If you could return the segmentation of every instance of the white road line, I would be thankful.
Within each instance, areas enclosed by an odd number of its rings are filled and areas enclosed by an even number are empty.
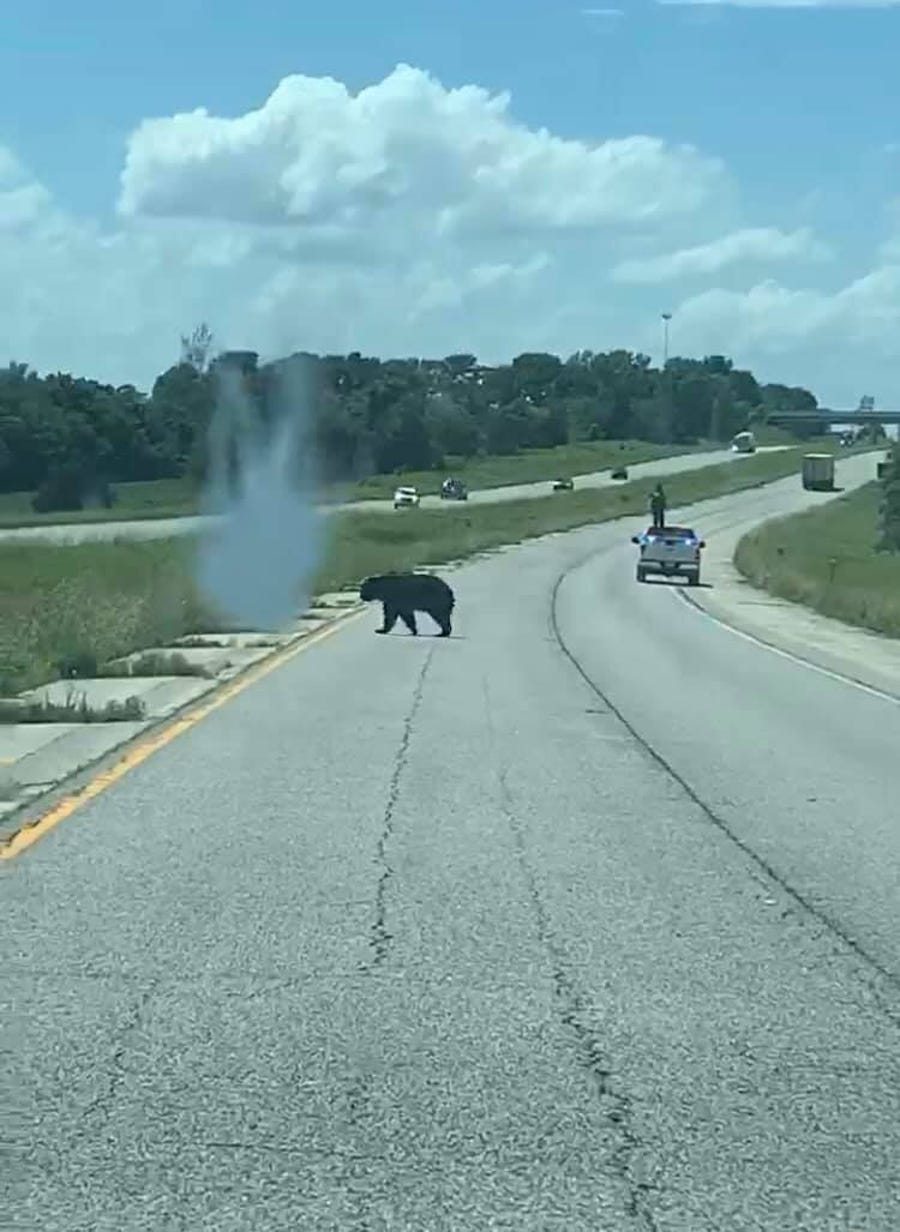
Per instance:
[[[851,676],[840,673],[777,646],[771,642],[740,629],[711,613],[681,588],[673,588],[672,593],[684,602],[692,611],[713,622],[733,635],[787,659],[797,665],[813,671],[894,705],[900,705],[900,695],[890,693],[867,684]]]

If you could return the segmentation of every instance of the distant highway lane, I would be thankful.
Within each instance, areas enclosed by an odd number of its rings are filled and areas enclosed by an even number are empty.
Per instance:
[[[67,524],[53,524],[16,528],[0,528],[0,544],[38,542],[65,544],[123,539],[146,540],[196,533],[220,523],[221,517],[200,516]],[[669,475],[730,461],[739,462],[748,455],[737,455],[728,450],[713,450],[629,466],[629,478]],[[469,493],[469,504],[492,503],[545,496],[552,490],[549,481],[474,490]],[[320,507],[322,514],[355,510],[391,513],[395,516],[409,516],[411,511],[395,512],[390,499],[367,499]],[[577,486],[594,488],[618,485],[610,477],[610,470],[576,476]],[[442,501],[438,495],[422,497],[421,508],[439,508],[449,512],[467,506],[456,502]],[[786,447],[764,447],[758,452],[768,452]]]
[[[4,996],[20,1128],[6,1154],[14,1227],[52,1232],[270,1229],[575,1232],[896,1232],[900,1195],[900,913],[896,775],[900,707],[737,638],[684,603],[671,585],[636,585],[630,521],[528,544],[468,565],[451,575],[460,603],[454,638],[374,637],[375,609],[268,676],[147,761],[2,870]],[[795,480],[676,513],[705,532],[807,501]]]

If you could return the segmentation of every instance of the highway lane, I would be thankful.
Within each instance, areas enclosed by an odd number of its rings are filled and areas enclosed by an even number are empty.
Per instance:
[[[670,475],[727,462],[738,462],[752,455],[737,454],[728,449],[717,449],[666,458],[630,465],[628,469],[629,480]],[[547,496],[552,490],[552,480],[506,485],[500,487],[470,490],[468,504],[493,503]],[[602,471],[580,474],[573,477],[577,487],[594,489],[620,485],[620,481],[612,480],[610,468]],[[444,501],[437,495],[422,496],[421,508],[460,508],[460,503]],[[392,508],[391,502],[383,500],[361,500],[343,507],[371,510]],[[781,451],[791,446],[767,446],[759,448],[758,453]]]
[[[6,1172],[18,1183],[14,1227],[52,1229],[487,1229],[689,1232],[894,1232],[900,1194],[900,1067],[897,1040],[895,856],[886,779],[898,743],[896,708],[743,644],[661,587],[635,585],[629,523],[544,540],[472,563],[452,575],[460,603],[455,638],[374,637],[375,610],[235,699],[75,815],[2,873],[4,982],[18,1067],[22,1136]],[[697,519],[704,529],[797,499],[798,485],[706,503]]]
[[[113,540],[118,538],[142,540],[197,533],[221,524],[222,518],[203,515],[189,517],[66,524],[49,524],[29,527],[0,528],[0,544],[39,542],[67,544]],[[551,489],[550,481],[471,490],[468,503],[442,501],[439,496],[423,496],[421,504],[423,508],[438,508],[451,512],[471,504],[483,504],[547,496]],[[629,478],[635,479],[679,473],[729,461],[737,463],[749,455],[734,454],[729,450],[713,450],[629,466]],[[323,505],[318,510],[323,515],[351,511],[385,512],[398,516],[415,515],[413,510],[394,511],[391,500],[382,498]],[[593,488],[615,486],[620,482],[611,479],[609,470],[576,476],[577,486]],[[787,447],[764,447],[760,453]]]
[[[737,638],[680,601],[671,582],[633,586],[633,553],[625,550],[604,554],[567,576],[557,595],[557,612],[573,655],[593,679],[602,671],[604,697],[629,721],[634,720],[642,738],[699,795],[721,824],[772,866],[811,907],[839,927],[884,969],[900,977],[897,929],[900,904],[900,832],[893,765],[900,742],[900,698],[878,698]],[[780,516],[822,501],[788,480],[749,496],[732,509],[721,501],[701,523],[704,535],[713,537],[718,526],[751,525],[763,515]],[[837,474],[848,488],[871,479],[871,467],[859,458],[845,461]],[[613,643],[620,651],[611,661],[598,657],[599,647]],[[598,615],[590,629],[576,614],[594,608]]]

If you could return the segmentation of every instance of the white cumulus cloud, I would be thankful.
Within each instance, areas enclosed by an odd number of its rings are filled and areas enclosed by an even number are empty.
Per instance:
[[[661,283],[687,277],[711,275],[731,266],[748,262],[771,262],[803,258],[820,260],[830,256],[830,250],[813,236],[812,232],[804,227],[788,234],[775,228],[747,228],[706,243],[654,257],[624,261],[615,266],[611,274],[614,281],[626,283]]]
[[[900,405],[900,379],[898,375],[898,338],[900,334],[900,263],[881,266],[833,291],[788,288],[771,279],[763,281],[742,292],[714,288],[687,299],[675,308],[672,334],[687,353],[721,353],[748,358],[771,379],[793,384],[802,383],[816,391],[827,406],[852,408],[863,393],[875,393],[880,404],[889,408]]]
[[[726,188],[728,176],[722,163],[686,145],[670,146],[658,138],[639,135],[589,144],[525,127],[512,118],[508,94],[493,95],[474,85],[449,90],[427,73],[402,64],[381,82],[354,95],[336,80],[295,75],[284,79],[259,109],[234,119],[212,116],[203,107],[190,113],[144,121],[132,135],[123,172],[119,208],[123,215],[205,218],[351,232],[393,221],[415,222],[423,239],[498,228],[555,229],[617,225],[692,213]]]
[[[679,335],[716,340],[718,346],[781,352],[814,340],[848,347],[859,343],[888,355],[896,355],[900,320],[900,263],[878,268],[834,292],[791,290],[772,280],[762,281],[744,292],[713,289],[686,299],[677,310]]]
[[[35,222],[47,211],[50,205],[50,196],[44,188],[32,179],[12,151],[0,146],[0,232],[16,230]]]
[[[724,164],[699,150],[643,135],[576,141],[516,121],[509,98],[472,85],[448,89],[426,73],[403,66],[356,95],[331,78],[288,77],[252,112],[231,118],[196,112],[146,120],[128,138],[115,223],[75,217],[48,193],[12,152],[0,149],[0,329],[7,358],[145,388],[178,357],[180,336],[206,319],[220,346],[256,349],[266,358],[301,350],[432,356],[472,350],[490,363],[526,350],[628,347],[659,355],[658,311],[671,306],[673,353],[706,354],[719,349],[768,376],[810,384],[856,382],[855,373],[878,361],[900,400],[896,339],[900,336],[900,274],[893,242],[884,245],[875,268],[860,277],[834,275],[838,289],[792,289],[770,279],[777,262],[820,259],[826,252],[810,232],[746,227],[736,186]],[[708,289],[679,303],[660,304],[650,284],[690,276],[703,277]],[[748,261],[757,271],[748,286],[738,281]]]
[[[570,265],[580,268],[587,252],[600,261],[621,229],[687,227],[730,206],[735,191],[725,165],[695,149],[641,134],[585,143],[524,126],[513,117],[509,97],[470,85],[450,90],[425,72],[401,65],[381,82],[353,94],[341,82],[293,75],[280,82],[260,108],[238,117],[215,117],[204,110],[143,121],[128,138],[114,226],[68,216],[8,151],[0,155],[0,324],[10,353],[42,369],[60,367],[144,385],[177,357],[179,336],[201,318],[210,321],[222,346],[252,347],[267,356],[298,349],[362,349],[403,354],[473,349],[497,359],[520,347],[567,345],[557,332],[561,297],[572,295]]]

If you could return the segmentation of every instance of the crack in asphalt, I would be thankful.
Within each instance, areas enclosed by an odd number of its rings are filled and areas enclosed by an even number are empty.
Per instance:
[[[111,1111],[111,1106],[126,1076],[125,1059],[130,1039],[141,1025],[147,1006],[160,987],[162,981],[156,978],[134,1002],[127,1020],[119,1031],[109,1065],[109,1079],[105,1089],[96,1096],[82,1111],[81,1119],[86,1120],[98,1114],[105,1120]]]
[[[399,795],[400,781],[407,762],[414,720],[422,700],[425,680],[434,652],[433,647],[426,656],[417,680],[411,704],[405,720],[401,740],[396,754],[383,817],[382,831],[378,838],[374,863],[381,869],[376,888],[375,903],[375,919],[372,925],[370,945],[374,953],[370,963],[361,965],[361,972],[368,973],[382,965],[388,954],[392,937],[386,926],[386,901],[388,885],[394,872],[387,859],[387,849],[393,834],[394,815]]]
[[[856,962],[859,976],[867,982],[874,1001],[882,1015],[895,1029],[900,1027],[900,1014],[895,999],[900,990],[900,978],[871,954],[835,919],[808,899],[787,880],[716,812],[652,743],[645,738],[591,676],[565,641],[558,623],[558,596],[565,579],[606,550],[594,548],[569,566],[557,577],[551,592],[549,622],[553,636],[561,652],[594,694],[603,703],[639,746],[685,794],[701,812],[750,862],[749,875],[765,886],[770,895],[777,888],[798,910],[797,917],[813,921],[840,945],[843,959],[849,953]]]
[[[387,895],[393,869],[387,858],[387,850],[394,833],[394,817],[399,797],[400,782],[407,763],[414,722],[422,700],[426,676],[434,654],[434,648],[430,648],[425,658],[418,676],[398,747],[389,784],[381,831],[376,844],[376,852],[373,862],[380,870],[375,893],[375,918],[371,927],[370,946],[372,958],[358,967],[358,974],[367,977],[379,970],[387,959],[393,937],[386,925]],[[372,1087],[372,1074],[362,1071],[349,1082],[346,1091],[348,1112],[351,1125],[356,1126],[363,1120]],[[363,1194],[358,1194],[353,1215],[353,1225],[357,1232],[369,1232],[371,1225]],[[352,1156],[346,1156],[345,1163],[352,1161]]]
[[[569,972],[562,946],[558,942],[528,854],[522,826],[516,811],[508,779],[508,770],[495,762],[503,812],[512,838],[517,862],[527,890],[536,924],[537,939],[550,959],[551,974],[560,1020],[575,1043],[581,1066],[593,1079],[604,1117],[618,1136],[619,1142],[611,1154],[612,1171],[625,1190],[624,1212],[646,1232],[657,1232],[658,1226],[648,1204],[648,1196],[656,1187],[633,1176],[632,1163],[642,1144],[634,1130],[632,1104],[628,1095],[616,1087],[611,1064],[596,1033],[590,1025],[590,1002]],[[487,679],[482,679],[487,720],[492,745],[495,735]]]

